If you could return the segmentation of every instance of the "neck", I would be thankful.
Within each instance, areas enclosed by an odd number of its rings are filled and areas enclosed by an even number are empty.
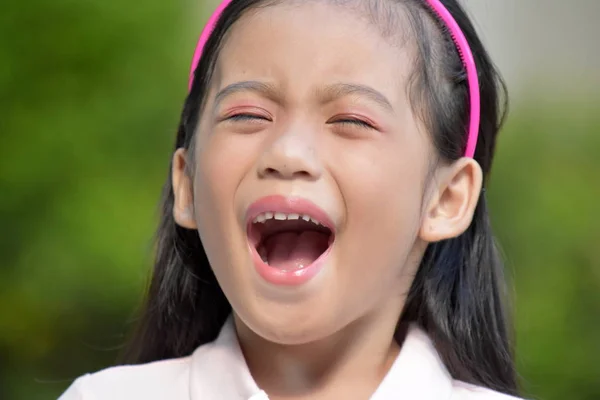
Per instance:
[[[283,345],[267,341],[254,333],[236,316],[235,321],[241,348],[251,373],[258,386],[267,392],[271,399],[334,398],[368,398],[376,389],[391,367],[399,352],[400,347],[393,338],[399,314],[402,308],[400,304],[393,304],[381,309],[375,314],[362,317],[329,336],[314,342],[298,345]]]

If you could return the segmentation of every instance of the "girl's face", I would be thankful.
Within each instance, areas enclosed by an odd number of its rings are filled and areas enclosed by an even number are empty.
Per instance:
[[[423,221],[423,203],[433,149],[410,106],[407,92],[415,56],[411,44],[393,36],[385,37],[374,23],[350,8],[319,2],[293,2],[246,12],[226,37],[198,128],[193,158],[192,196],[185,196],[176,185],[176,197],[193,199],[190,227],[197,227],[215,275],[239,319],[260,337],[282,344],[298,344],[318,340],[359,321],[397,320],[426,243],[419,236]],[[292,221],[252,222],[258,214],[260,220],[272,216],[263,212],[291,214]],[[301,220],[304,213],[329,226],[329,230]],[[176,155],[175,182],[179,182],[177,165],[183,165],[183,154]],[[324,251],[317,263],[311,264]]]

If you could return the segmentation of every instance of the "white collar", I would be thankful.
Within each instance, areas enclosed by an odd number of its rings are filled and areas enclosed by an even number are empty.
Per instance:
[[[198,348],[192,356],[190,375],[190,400],[198,400],[220,398],[230,400],[268,400],[267,396],[257,385],[250,373],[240,348],[232,318],[228,318],[217,339],[213,342]],[[400,397],[413,399],[432,400],[449,399],[452,393],[452,379],[444,366],[428,336],[422,330],[411,326],[399,354],[388,373],[370,400],[386,400]]]

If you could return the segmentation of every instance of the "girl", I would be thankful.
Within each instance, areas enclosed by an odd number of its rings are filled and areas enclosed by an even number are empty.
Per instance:
[[[61,399],[245,399],[507,399],[516,393],[516,381],[504,305],[502,267],[495,247],[482,188],[489,173],[502,114],[499,100],[503,85],[463,9],[453,0],[229,0],[220,5],[199,43],[164,196],[155,267],[145,309],[129,353],[131,364],[79,378]]]

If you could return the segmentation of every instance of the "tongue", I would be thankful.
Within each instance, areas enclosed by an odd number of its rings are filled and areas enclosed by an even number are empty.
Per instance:
[[[329,246],[328,240],[330,236],[321,232],[311,231],[303,231],[301,232],[287,232],[276,234],[267,239],[264,245],[267,261],[270,266],[284,270],[290,270],[299,269],[307,266],[314,262]]]

